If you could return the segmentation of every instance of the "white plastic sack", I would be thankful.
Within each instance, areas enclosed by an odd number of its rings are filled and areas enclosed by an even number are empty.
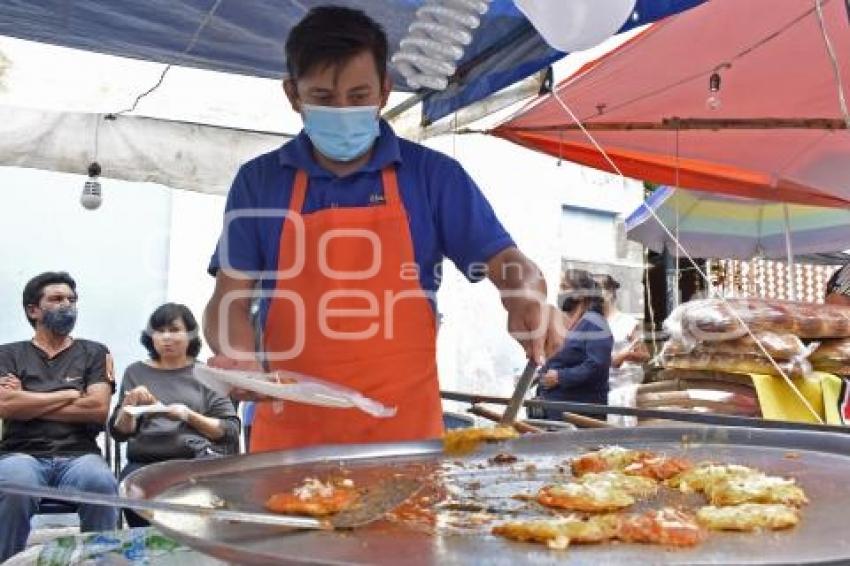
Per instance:
[[[598,45],[616,33],[623,25],[634,10],[636,0],[514,0],[517,6],[534,26],[543,38],[555,49],[565,52],[579,51]]]

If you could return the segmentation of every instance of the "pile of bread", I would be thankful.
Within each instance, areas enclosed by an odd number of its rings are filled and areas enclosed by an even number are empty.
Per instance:
[[[642,408],[682,409],[719,414],[761,417],[761,407],[750,374],[781,375],[780,371],[790,377],[805,376],[814,371],[850,375],[850,308],[760,299],[732,299],[724,301],[718,299],[688,302],[678,307],[664,323],[670,337],[658,358],[663,369],[655,375],[653,382],[638,386],[635,405]]]
[[[664,324],[671,336],[660,357],[664,368],[716,371],[743,374],[755,373],[771,375],[805,375],[813,370],[850,375],[850,307],[845,307],[762,299],[709,299],[686,303],[677,308]]]

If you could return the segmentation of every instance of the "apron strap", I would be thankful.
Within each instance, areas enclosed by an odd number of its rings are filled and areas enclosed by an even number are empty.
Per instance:
[[[307,172],[300,168],[296,173],[289,207],[289,211],[293,211],[302,214],[308,182]]]
[[[386,205],[393,206],[398,206],[400,203],[400,194],[396,170],[393,165],[389,165],[382,170],[382,180],[385,202]]]

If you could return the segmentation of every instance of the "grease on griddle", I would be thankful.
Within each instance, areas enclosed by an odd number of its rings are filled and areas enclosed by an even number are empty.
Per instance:
[[[495,465],[502,465],[515,463],[519,460],[516,456],[507,452],[501,452],[488,459],[488,462]]]

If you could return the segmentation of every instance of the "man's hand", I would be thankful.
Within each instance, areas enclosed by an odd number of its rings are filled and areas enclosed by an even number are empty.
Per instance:
[[[546,305],[547,315],[548,313],[547,328],[544,347],[546,359],[550,358],[561,349],[568,333],[569,323],[568,317],[556,307],[552,305]]]
[[[22,391],[22,385],[20,379],[16,376],[10,373],[4,376],[0,377],[0,389],[11,391]]]
[[[544,389],[551,389],[555,387],[559,384],[558,371],[550,369],[541,377],[540,382]]]
[[[524,350],[528,358],[539,365],[545,364],[546,354],[546,336],[550,316],[544,306],[537,297],[515,297],[504,303],[508,312],[508,332],[517,340]]]
[[[539,269],[534,263],[515,247],[509,247],[487,260],[487,275],[500,292],[502,302],[508,313],[508,331],[521,345],[529,359],[540,365],[545,363],[547,334],[550,319],[546,302],[546,283]]]
[[[122,406],[151,405],[157,403],[157,398],[144,386],[137,386],[137,387],[126,393],[123,401]]]

